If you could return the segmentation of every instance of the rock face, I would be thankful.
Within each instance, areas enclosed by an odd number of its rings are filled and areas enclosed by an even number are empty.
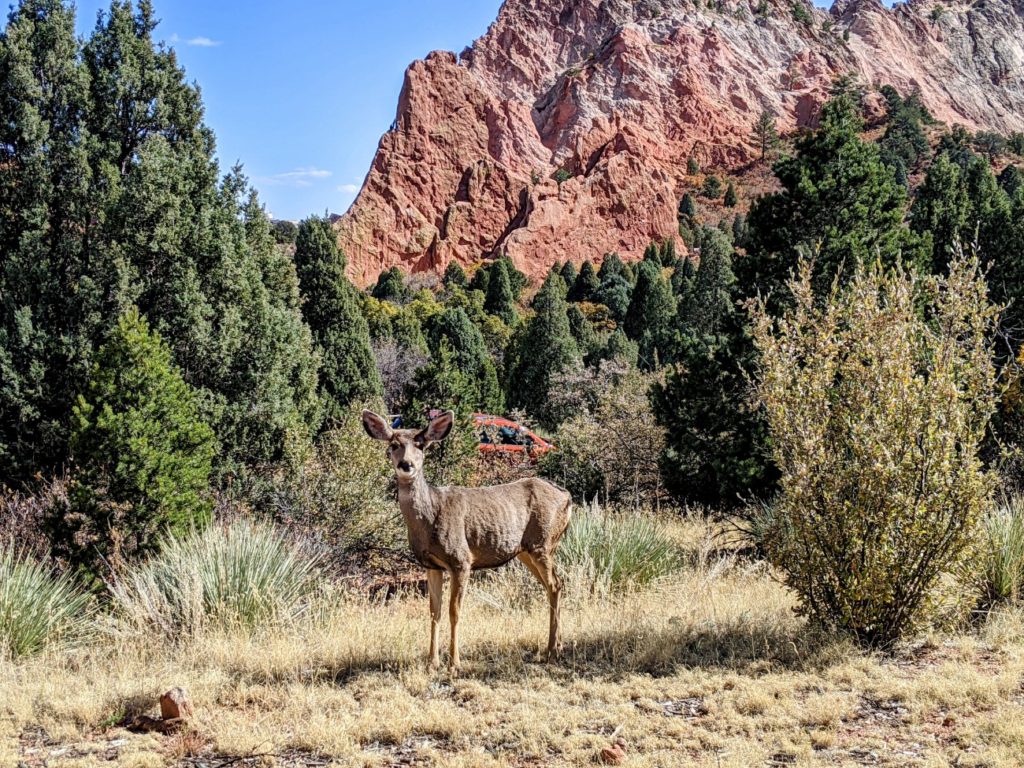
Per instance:
[[[336,225],[352,278],[363,285],[394,264],[407,271],[443,270],[452,259],[464,265],[505,253],[530,276],[542,275],[554,261],[598,259],[608,251],[636,259],[651,240],[676,236],[676,205],[688,185],[685,163],[692,156],[704,166],[735,168],[754,158],[751,127],[764,109],[775,112],[782,133],[812,124],[835,76],[855,72],[862,84],[891,84],[904,94],[918,89],[925,104],[939,120],[1005,132],[1024,130],[1024,1],[913,0],[889,11],[876,0],[839,0],[829,12],[802,5],[811,23],[799,20],[790,0],[717,0],[712,6],[700,0],[507,0],[487,33],[459,55],[438,51],[408,67],[393,126],[384,136],[357,200]]]

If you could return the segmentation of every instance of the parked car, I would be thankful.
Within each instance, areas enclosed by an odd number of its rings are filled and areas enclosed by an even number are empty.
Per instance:
[[[481,454],[526,454],[535,459],[556,448],[555,446],[534,432],[507,418],[486,414],[476,413],[472,415],[479,435]]]

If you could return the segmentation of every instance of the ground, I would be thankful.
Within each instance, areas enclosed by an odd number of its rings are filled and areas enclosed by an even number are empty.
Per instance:
[[[615,595],[591,594],[585,574],[572,574],[563,611],[567,648],[560,663],[542,664],[548,612],[539,590],[520,566],[475,578],[464,612],[463,669],[458,677],[425,668],[428,626],[426,599],[412,592],[393,599],[328,594],[316,612],[289,627],[168,640],[121,634],[114,624],[88,643],[16,663],[0,661],[0,766],[204,766],[578,766],[598,764],[601,750],[619,736],[625,741],[627,766],[1018,766],[1024,762],[1024,620],[1011,611],[954,634],[931,633],[884,657],[811,632],[793,610],[793,597],[765,566],[718,550],[715,538],[679,529],[689,551],[686,570],[645,590]],[[118,725],[135,714],[156,714],[159,693],[178,685],[187,687],[197,712],[190,728],[171,735],[133,733]]]

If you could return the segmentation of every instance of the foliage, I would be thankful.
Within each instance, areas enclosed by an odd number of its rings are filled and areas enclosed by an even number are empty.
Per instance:
[[[738,199],[734,184],[731,179],[727,186],[723,202],[726,208],[734,208],[738,203]]]
[[[803,610],[823,625],[845,631],[866,645],[888,646],[929,618],[940,600],[939,577],[956,569],[968,553],[976,525],[990,505],[993,478],[983,470],[977,453],[995,406],[995,373],[990,353],[991,333],[997,315],[976,262],[959,258],[950,263],[949,277],[922,279],[899,268],[888,270],[877,263],[856,270],[846,291],[834,288],[822,306],[814,298],[810,264],[804,261],[789,286],[795,304],[776,322],[762,299],[754,308],[754,335],[761,358],[758,389],[772,434],[773,456],[781,472],[781,494],[774,508],[784,535],[769,538],[768,554],[800,597]]]
[[[302,314],[311,331],[321,358],[320,387],[328,423],[338,418],[350,403],[380,396],[382,386],[370,346],[370,332],[355,289],[345,276],[345,259],[339,248],[329,220],[311,216],[300,223],[296,241],[295,260],[303,301]]]
[[[779,137],[776,125],[776,116],[771,111],[765,110],[759,116],[754,125],[752,134],[755,142],[760,151],[761,160],[764,161],[772,151],[776,148],[779,143]]]
[[[861,121],[850,84],[838,84],[839,93],[823,107],[820,128],[796,141],[797,155],[778,162],[775,169],[783,190],[756,200],[748,218],[750,233],[748,249],[756,258],[744,260],[740,282],[752,291],[780,291],[799,254],[815,255],[817,290],[825,292],[838,272],[847,278],[861,262],[879,257],[889,264],[900,258],[912,262],[916,257],[915,240],[902,223],[907,190],[895,180],[892,170],[882,163],[878,146],[860,139]]]
[[[793,19],[799,23],[809,26],[813,26],[813,17],[808,7],[799,0],[794,0],[791,5],[791,12]]]
[[[691,156],[687,161],[687,174],[692,176],[700,173],[700,166],[696,158]]]
[[[559,449],[544,456],[541,470],[567,488],[576,499],[600,497],[606,502],[628,504],[634,508],[659,505],[666,497],[660,470],[660,459],[665,446],[664,430],[655,421],[648,394],[653,379],[619,362],[605,362],[586,385],[592,392],[592,404],[584,400],[574,409],[566,409],[571,415],[559,428],[553,440]],[[580,391],[579,383],[559,378],[559,391],[566,394]]]
[[[500,318],[505,323],[511,325],[515,323],[518,317],[516,309],[516,305],[506,260],[497,260],[492,267],[484,306],[485,311]]]
[[[600,286],[600,281],[594,268],[592,263],[588,260],[582,263],[580,270],[575,281],[572,286],[568,295],[569,300],[575,302],[580,302],[593,301]]]
[[[231,524],[212,526],[203,531],[194,531],[181,536],[169,536],[161,545],[159,554],[131,569],[109,586],[116,614],[130,627],[145,633],[157,632],[171,640],[197,635],[205,630],[239,628],[249,630],[297,619],[307,611],[318,586],[318,556],[301,549],[276,528],[241,519]]]
[[[695,274],[678,282],[680,347],[676,354],[677,365],[669,371],[663,383],[656,383],[652,390],[654,414],[666,431],[667,447],[662,461],[666,484],[678,499],[728,509],[752,497],[764,497],[773,493],[776,474],[768,456],[766,428],[749,387],[748,377],[756,358],[742,315],[736,309],[738,286],[732,271],[732,250],[722,232],[706,228],[700,233],[701,262]]]
[[[721,180],[717,175],[708,175],[705,179],[700,193],[706,198],[716,200],[722,197],[723,192]]]
[[[641,370],[652,371],[669,362],[674,349],[674,331],[676,308],[670,284],[663,276],[659,258],[655,261],[645,260],[637,267],[637,280],[623,324],[626,335],[638,343],[639,363]]]
[[[575,285],[578,273],[572,261],[568,260],[560,267],[559,272],[560,276],[570,292]]]
[[[982,608],[990,608],[1000,603],[1019,603],[1024,595],[1024,499],[1015,495],[998,507],[991,510],[982,520],[979,565],[975,572]]]
[[[0,166],[0,297],[0,476],[19,482],[68,462],[72,408],[92,369],[94,355],[119,314],[135,304],[167,342],[188,383],[199,391],[203,415],[220,438],[219,471],[282,458],[288,445],[307,441],[318,417],[315,360],[308,331],[301,321],[296,275],[285,249],[277,247],[269,222],[238,169],[219,182],[212,133],[203,123],[199,90],[188,82],[171,49],[153,43],[155,20],[150,2],[113,4],[84,41],[76,39],[73,10],[58,0],[26,0],[14,9],[0,38],[0,101],[5,119],[0,126],[4,158]]]
[[[133,555],[152,550],[163,530],[183,531],[207,522],[210,509],[207,487],[214,450],[214,434],[200,418],[197,397],[172,362],[169,349],[133,308],[121,317],[109,340],[97,354],[92,375],[73,412],[72,448],[76,466],[68,510],[54,521],[55,547],[73,563],[97,573],[99,557],[115,568]]]
[[[564,287],[559,275],[549,275],[533,302],[534,315],[529,320],[516,342],[506,378],[508,405],[523,409],[547,427],[554,424],[548,405],[548,401],[553,379],[556,375],[578,364],[582,357],[570,330]]]
[[[392,483],[393,469],[385,458],[380,444],[367,439],[360,419],[361,405],[352,405],[337,423],[337,427],[321,435],[313,453],[297,472],[291,474],[278,484],[268,505],[273,510],[275,519],[285,527],[313,533],[334,551],[341,552],[372,548],[396,548],[403,544],[404,527],[395,504]],[[367,407],[378,408],[370,402]]]
[[[372,296],[380,300],[401,303],[407,298],[407,291],[402,271],[396,265],[381,272],[371,292]]]
[[[919,95],[915,93],[904,99],[890,86],[886,86],[881,90],[887,101],[888,109],[886,130],[880,142],[882,160],[892,167],[902,166],[904,170],[916,168],[929,149],[929,144],[922,128],[922,122],[930,117],[920,101]]]
[[[503,396],[498,383],[496,368],[480,331],[461,307],[448,308],[430,322],[428,332],[433,362],[422,369],[416,380],[414,397],[430,408],[442,407],[442,401],[430,401],[431,392],[438,397],[445,392],[453,393],[458,390],[458,396],[451,394],[454,399],[445,407],[453,407],[459,413],[475,410],[499,412],[503,409]],[[458,387],[452,389],[455,380],[437,367],[444,345],[451,356],[450,362],[461,376]],[[439,389],[435,387],[440,381],[437,376],[450,382]],[[433,379],[433,384],[427,385],[427,379]]]
[[[468,283],[467,277],[462,267],[457,261],[451,261],[446,268],[443,277],[443,283],[446,287],[450,288],[454,286],[462,287],[466,287]]]
[[[0,542],[0,658],[9,657],[17,658],[39,652],[45,647],[81,634],[87,621],[91,601],[89,596],[79,588],[69,574],[55,575],[45,565],[24,553],[14,549],[13,542]]]
[[[604,510],[595,502],[574,512],[568,530],[559,547],[558,554],[560,560],[578,580],[586,580],[592,593],[642,587],[676,571],[683,565],[678,549],[656,518],[636,513],[616,513]]]

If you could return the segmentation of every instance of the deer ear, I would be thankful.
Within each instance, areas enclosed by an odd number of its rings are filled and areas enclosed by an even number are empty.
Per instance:
[[[374,439],[383,441],[387,441],[391,439],[393,433],[390,427],[384,418],[368,410],[362,410],[362,424],[364,429],[369,436]]]
[[[433,419],[425,430],[421,434],[426,442],[440,442],[448,435],[452,428],[454,421],[454,413],[451,411],[446,411]]]

